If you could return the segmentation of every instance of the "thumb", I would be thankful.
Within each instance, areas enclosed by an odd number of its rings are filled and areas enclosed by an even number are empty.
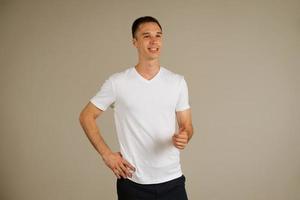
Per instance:
[[[180,127],[179,132],[178,130],[179,135],[181,133],[185,130],[185,127]]]

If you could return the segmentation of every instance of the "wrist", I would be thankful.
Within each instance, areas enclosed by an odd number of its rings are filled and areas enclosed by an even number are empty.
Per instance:
[[[110,150],[106,150],[108,151],[105,151],[102,153],[101,154],[102,159],[104,160],[113,152]]]

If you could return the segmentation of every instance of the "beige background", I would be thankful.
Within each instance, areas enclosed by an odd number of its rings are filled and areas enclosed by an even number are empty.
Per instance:
[[[182,167],[187,178],[186,187],[191,200],[300,200],[300,112],[299,108],[300,70],[300,1],[296,0],[278,1],[225,1],[221,0],[191,1],[118,1],[114,0],[106,1],[17,1],[1,0],[0,5],[0,81],[1,93],[0,200],[65,200],[100,199],[107,200],[116,199],[114,175],[108,170],[84,134],[79,124],[78,117],[82,108],[97,91],[108,76],[113,73],[130,67],[136,63],[136,52],[131,43],[130,27],[135,18],[146,15],[153,15],[159,19],[163,27],[165,40],[161,63],[169,69],[185,76],[189,87],[195,134],[189,146],[182,153]],[[98,121],[107,143],[117,152],[118,149],[112,111],[110,108]]]

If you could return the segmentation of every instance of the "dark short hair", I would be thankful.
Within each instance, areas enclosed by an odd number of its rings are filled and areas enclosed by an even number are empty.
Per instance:
[[[138,18],[133,22],[132,27],[132,37],[135,38],[135,34],[140,25],[144,23],[153,22],[157,24],[160,28],[162,31],[162,28],[160,24],[157,19],[153,18],[155,17],[148,16],[144,16],[139,18]]]

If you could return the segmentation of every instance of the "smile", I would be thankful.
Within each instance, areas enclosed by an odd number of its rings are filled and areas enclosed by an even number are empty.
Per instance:
[[[158,48],[149,48],[147,49],[151,52],[156,52],[160,49]]]

